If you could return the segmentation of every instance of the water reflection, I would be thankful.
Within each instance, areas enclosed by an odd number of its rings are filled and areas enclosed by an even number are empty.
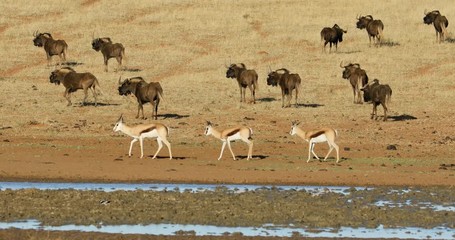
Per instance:
[[[299,236],[304,237],[346,238],[380,238],[423,239],[433,238],[444,239],[450,239],[455,237],[455,230],[447,228],[441,227],[429,229],[419,228],[400,228],[388,229],[381,226],[375,229],[342,227],[338,229],[326,228],[309,230],[300,228],[284,227],[269,225],[261,227],[223,227],[204,225],[155,224],[145,225],[100,225],[96,226],[92,225],[87,226],[75,225],[53,226],[42,226],[39,221],[33,220],[5,223],[0,223],[0,229],[6,229],[10,228],[42,230],[49,231],[73,231],[128,234],[167,235],[180,235],[185,234],[199,236],[214,236],[229,235],[241,233],[245,236],[262,236],[285,237]]]

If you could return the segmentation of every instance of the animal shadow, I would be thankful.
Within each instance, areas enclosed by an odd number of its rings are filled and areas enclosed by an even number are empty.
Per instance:
[[[393,121],[400,121],[413,120],[417,119],[416,117],[406,114],[401,114],[403,115],[392,116],[388,116],[389,119],[393,119]]]
[[[83,63],[74,61],[67,61],[69,62],[65,62],[60,65],[66,66],[70,66],[71,67],[76,66],[83,65]]]
[[[252,159],[259,159],[261,160],[269,157],[270,156],[262,155],[252,155]],[[239,155],[241,156],[236,156],[236,158],[241,159],[245,159],[248,157],[245,155]]]
[[[271,102],[276,101],[276,98],[268,97],[263,98],[257,99],[257,101],[262,102]]]
[[[177,157],[173,156],[171,160],[171,161],[176,160],[183,160],[188,158],[186,157]],[[169,160],[169,157],[167,156],[157,156],[156,159],[165,159]],[[154,156],[152,155],[147,156],[151,158]]]
[[[143,71],[141,69],[137,68],[131,68],[125,67],[121,69],[121,71],[132,72],[138,72]]]
[[[305,107],[312,108],[316,108],[324,106],[323,104],[311,103],[307,104],[298,104],[297,107]]]
[[[190,115],[186,115],[172,114],[160,114],[162,115],[157,115],[163,117],[165,119],[170,118],[177,119],[188,118],[189,116]]]
[[[114,106],[118,106],[121,104],[111,103],[97,103],[96,107]],[[79,106],[80,107],[91,106],[95,106],[95,103],[93,102],[87,102],[84,104],[81,103]]]

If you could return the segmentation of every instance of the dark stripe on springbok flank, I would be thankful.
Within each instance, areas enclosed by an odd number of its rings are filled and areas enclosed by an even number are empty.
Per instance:
[[[324,131],[320,131],[316,132],[314,134],[310,135],[310,138],[315,138],[325,133]]]
[[[226,136],[228,136],[228,137],[233,135],[239,132],[240,130],[241,129],[236,129],[232,131],[227,134]]]
[[[149,132],[157,128],[155,127],[157,126],[153,126],[151,127],[143,130],[139,133],[141,134]]]

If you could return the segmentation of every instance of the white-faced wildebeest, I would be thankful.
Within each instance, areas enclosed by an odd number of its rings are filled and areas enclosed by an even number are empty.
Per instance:
[[[62,64],[64,62],[66,61],[66,55],[68,46],[66,42],[63,40],[54,40],[51,34],[49,33],[40,33],[37,31],[33,34],[34,38],[34,46],[41,47],[43,47],[46,53],[46,55],[48,62],[48,66],[52,65],[51,64],[51,57],[55,55],[58,55]]]
[[[95,51],[99,51],[103,54],[104,60],[105,70],[107,73],[108,69],[108,60],[111,58],[116,58],[116,59],[118,63],[118,68],[121,68],[122,64],[122,59],[124,58],[125,54],[125,49],[121,43],[112,43],[111,39],[107,37],[103,38],[97,38],[92,40],[92,47]]]
[[[439,11],[437,10],[431,12],[427,12],[426,9],[424,12],[425,16],[423,19],[424,23],[429,25],[429,24],[433,23],[436,33],[436,42],[441,42],[445,41],[445,37],[447,36],[447,31],[446,29],[448,25],[448,21],[446,17],[441,15]]]
[[[298,107],[298,95],[301,82],[301,79],[299,75],[294,73],[291,74],[288,69],[282,68],[275,71],[269,71],[267,79],[267,85],[275,86],[279,85],[281,89],[282,95],[282,107],[290,107],[291,103],[292,95],[292,91],[295,90],[295,106]],[[285,97],[287,97],[287,103],[285,106]]]
[[[146,119],[144,115],[143,104],[150,102],[153,108],[152,115],[152,120],[154,116],[155,121],[157,118],[158,107],[163,94],[163,90],[159,82],[153,82],[147,83],[142,77],[138,77],[128,78],[121,82],[121,76],[119,79],[119,86],[118,90],[120,95],[125,95],[133,94],[136,96],[138,103],[138,109],[137,113],[136,118],[139,118],[139,112],[142,111],[142,119]]]
[[[384,116],[383,121],[387,121],[387,114],[388,108],[387,106],[390,101],[392,93],[392,90],[389,85],[385,84],[386,85],[380,84],[378,79],[374,79],[373,82],[371,82],[362,88],[361,90],[370,95],[373,106],[373,110],[371,115],[371,119],[375,119],[376,121],[378,118],[377,111],[377,107],[380,103],[381,104],[384,110]]]
[[[79,89],[84,89],[84,98],[82,103],[84,106],[87,99],[88,93],[88,88],[92,91],[95,102],[95,106],[97,106],[96,87],[97,85],[99,88],[99,83],[96,77],[92,74],[88,72],[82,73],[78,73],[73,69],[69,67],[63,67],[63,68],[53,71],[50,76],[50,82],[59,85],[61,82],[65,88],[64,96],[68,102],[67,106],[71,106],[71,94]]]
[[[368,34],[369,38],[370,45],[371,47],[371,40],[373,37],[373,42],[377,44],[375,45],[380,45],[381,41],[383,37],[383,32],[384,26],[381,20],[377,19],[372,19],[374,18],[370,15],[366,15],[368,16],[362,16],[355,18],[359,21],[356,24],[358,29],[363,29],[365,28]]]
[[[245,97],[245,92],[247,87],[250,89],[253,100],[253,103],[255,103],[255,93],[258,88],[258,75],[255,70],[250,69],[246,69],[246,68],[245,64],[241,63],[239,65],[235,64],[231,64],[230,66],[226,66],[228,69],[226,73],[226,78],[236,78],[240,89],[240,102],[246,102]]]
[[[353,64],[351,63],[345,66],[342,65],[342,62],[340,62],[340,67],[344,69],[342,74],[342,78],[347,79],[349,80],[352,87],[354,98],[354,103],[361,104],[362,104],[364,100],[366,102],[370,101],[370,97],[367,92],[364,92],[363,101],[362,100],[361,88],[363,88],[367,83],[368,85],[368,77],[365,70],[360,68],[360,65],[357,63]]]
[[[343,33],[347,33],[347,30],[344,30],[340,28],[336,23],[332,28],[328,27],[323,28],[320,33],[321,37],[321,42],[324,41],[323,47],[323,51],[325,52],[325,48],[328,42],[330,44],[329,53],[331,52],[332,44],[334,44],[336,48],[336,52],[338,43],[343,41]]]

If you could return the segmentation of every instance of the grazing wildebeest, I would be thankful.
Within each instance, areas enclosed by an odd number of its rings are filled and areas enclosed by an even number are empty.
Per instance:
[[[63,67],[63,68],[53,71],[50,76],[50,82],[59,85],[61,82],[65,88],[64,96],[68,102],[67,106],[71,106],[71,94],[79,89],[84,89],[84,98],[82,103],[84,106],[87,99],[88,93],[88,89],[91,89],[94,97],[96,107],[97,103],[97,99],[96,87],[97,85],[99,88],[99,83],[96,77],[92,74],[88,72],[82,73],[78,73],[73,69],[69,67]]]
[[[128,95],[132,93],[136,96],[138,103],[138,109],[136,117],[137,119],[139,116],[139,112],[142,111],[142,119],[146,119],[144,115],[143,104],[150,102],[153,107],[152,118],[157,119],[157,113],[159,104],[163,94],[163,90],[159,82],[153,82],[147,83],[142,77],[138,77],[128,78],[121,82],[121,76],[119,79],[119,86],[118,90],[120,95]]]
[[[34,46],[41,47],[43,47],[46,53],[46,55],[48,62],[48,66],[50,66],[51,61],[51,57],[55,55],[59,55],[61,63],[65,62],[66,60],[66,54],[68,46],[66,42],[63,40],[54,40],[51,34],[49,33],[40,33],[37,31],[33,34],[34,38]]]
[[[439,43],[444,41],[446,36],[447,36],[447,31],[446,29],[448,25],[448,21],[446,17],[441,15],[439,11],[437,10],[430,12],[426,12],[426,9],[423,14],[427,15],[423,18],[424,23],[429,25],[429,24],[433,23],[436,33],[436,42],[440,42]]]
[[[296,93],[295,100],[295,106],[298,107],[298,98],[299,88],[301,83],[301,79],[299,75],[294,73],[291,74],[287,69],[283,68],[275,71],[269,71],[267,79],[267,85],[277,86],[278,85],[280,86],[282,94],[282,108],[286,107],[290,107],[290,103],[292,98],[292,92],[294,89]],[[287,97],[287,102],[285,107],[284,101],[286,95]],[[284,71],[281,73],[278,71]]]
[[[354,103],[362,104],[364,100],[366,102],[370,101],[370,97],[367,92],[364,92],[363,101],[362,100],[361,91],[360,89],[364,87],[368,82],[368,77],[365,70],[360,68],[360,65],[357,63],[353,64],[351,63],[345,66],[342,65],[342,62],[340,62],[340,67],[344,69],[342,75],[343,78],[349,80],[353,90],[354,99]]]
[[[371,46],[371,38],[373,38],[374,43],[376,38],[376,44],[380,44],[383,37],[383,32],[384,26],[381,20],[375,19],[375,21],[371,15],[368,15],[366,16],[357,17],[358,22],[356,24],[358,29],[363,29],[365,28],[367,32],[369,37],[370,44]]]
[[[383,121],[387,121],[387,113],[388,109],[387,105],[390,101],[391,96],[392,94],[392,90],[389,85],[385,84],[386,85],[380,84],[379,85],[379,80],[375,79],[374,78],[373,82],[368,84],[361,89],[364,93],[368,92],[371,97],[371,100],[373,104],[373,111],[371,115],[371,119],[375,118],[377,120],[378,117],[377,112],[377,107],[380,103],[383,107],[384,111],[384,116]]]
[[[226,73],[226,78],[236,78],[240,89],[240,102],[246,102],[245,97],[245,92],[247,87],[250,89],[253,100],[253,103],[255,103],[255,93],[258,87],[258,75],[255,70],[246,69],[246,68],[245,64],[241,63],[239,65],[235,64],[231,64],[230,66],[226,66],[228,69]]]
[[[105,70],[107,73],[108,69],[108,60],[111,58],[116,58],[118,65],[119,69],[122,65],[122,60],[124,57],[125,53],[125,49],[121,43],[112,43],[111,39],[106,37],[104,38],[99,38],[93,39],[92,43],[92,47],[95,51],[99,51],[103,54],[104,60]]]
[[[337,50],[337,46],[339,41],[341,43],[343,40],[343,33],[347,33],[347,30],[344,30],[340,28],[336,23],[332,28],[326,27],[322,29],[320,34],[321,36],[321,43],[324,39],[323,51],[325,52],[325,48],[328,42],[330,47],[329,52],[331,52],[332,44],[334,44],[336,48],[336,52]]]

